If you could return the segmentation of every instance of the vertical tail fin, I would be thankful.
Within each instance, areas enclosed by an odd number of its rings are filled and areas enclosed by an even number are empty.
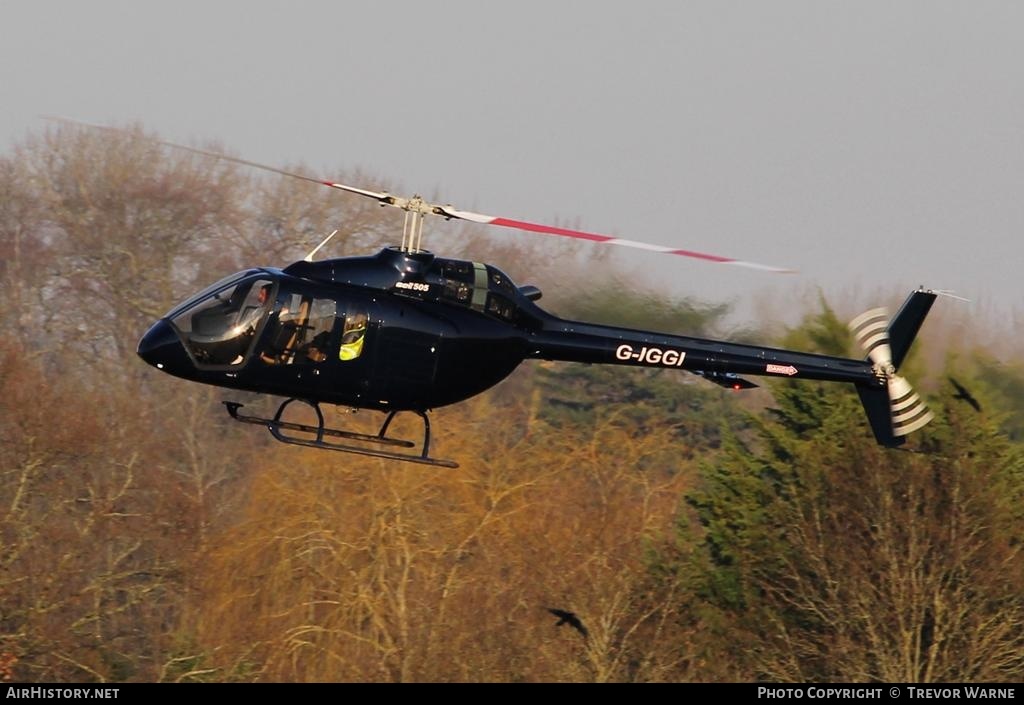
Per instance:
[[[911,294],[904,303],[893,320],[889,327],[889,335],[892,352],[892,365],[898,370],[906,356],[912,343],[938,295],[934,292],[919,289]]]
[[[857,389],[875,437],[879,444],[892,447],[903,443],[906,435],[923,427],[934,417],[932,413],[904,378],[896,374],[936,297],[935,292],[919,290],[912,293],[892,320],[888,322],[888,313],[883,309],[873,309],[852,320],[849,327],[873,364],[879,379],[878,386],[857,385]]]

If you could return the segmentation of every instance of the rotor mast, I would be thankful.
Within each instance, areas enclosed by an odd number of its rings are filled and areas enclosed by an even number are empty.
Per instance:
[[[418,195],[414,195],[411,199],[395,198],[391,204],[405,211],[405,217],[401,247],[401,251],[411,255],[421,251],[423,228],[423,224],[426,214],[437,214],[437,206],[427,202]]]

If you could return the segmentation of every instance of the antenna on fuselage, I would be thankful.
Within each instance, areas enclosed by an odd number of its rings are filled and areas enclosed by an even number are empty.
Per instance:
[[[313,262],[313,256],[329,241],[334,237],[339,230],[336,229],[325,239],[318,245],[308,254],[304,257],[304,261],[309,262]]]

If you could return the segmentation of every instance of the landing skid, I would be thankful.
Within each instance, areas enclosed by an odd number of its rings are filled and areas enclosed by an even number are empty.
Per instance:
[[[389,411],[377,435],[364,434],[325,427],[324,417],[318,403],[294,398],[283,401],[272,419],[246,415],[238,413],[243,404],[230,401],[223,402],[232,418],[241,422],[266,426],[274,438],[283,443],[428,465],[449,468],[457,468],[458,464],[450,460],[429,457],[430,424],[425,412],[414,411],[424,422],[424,435],[421,454],[404,453],[370,447],[324,441],[325,436],[344,439],[362,444],[373,444],[394,448],[414,448],[416,444],[410,441],[386,437],[386,433],[397,411]],[[286,406],[297,401],[306,404],[316,411],[318,422],[317,426],[281,421]],[[284,431],[298,431],[315,435],[315,439],[287,435]]]

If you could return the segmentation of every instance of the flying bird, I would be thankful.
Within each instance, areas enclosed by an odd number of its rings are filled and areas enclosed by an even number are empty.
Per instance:
[[[948,379],[957,391],[953,398],[963,400],[972,406],[976,411],[981,412],[981,405],[970,393],[970,392],[953,378],[949,377]]]
[[[559,621],[554,626],[559,627],[564,624],[568,624],[581,633],[585,639],[589,636],[589,632],[574,612],[553,608],[545,608],[551,613],[557,617],[559,617]]]

